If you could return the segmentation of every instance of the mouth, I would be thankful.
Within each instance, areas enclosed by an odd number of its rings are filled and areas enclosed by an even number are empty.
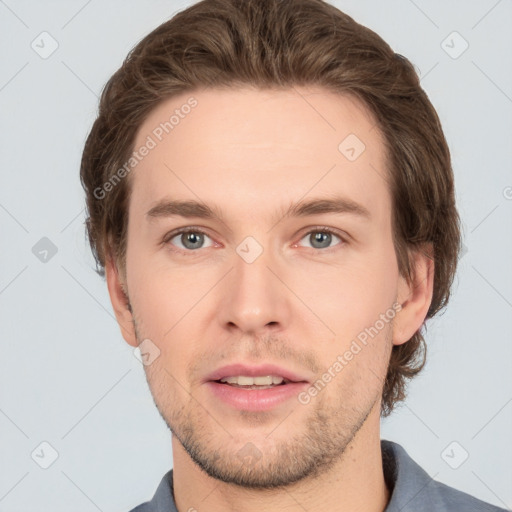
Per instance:
[[[309,382],[306,377],[286,368],[273,364],[266,364],[257,366],[244,364],[231,364],[218,369],[206,376],[204,382],[216,382],[233,386],[244,387],[256,386],[258,389],[265,386],[270,387],[285,385],[290,383]]]
[[[230,386],[246,389],[269,389],[278,386],[282,386],[292,382],[292,381],[281,376],[273,375],[268,375],[266,376],[231,376],[216,380],[215,382],[222,384],[226,384]]]
[[[271,364],[256,366],[251,366],[240,364],[235,364],[223,367],[211,373],[204,381],[209,392],[223,404],[239,410],[262,411],[273,409],[297,397],[298,393],[309,385],[309,380],[290,370]]]

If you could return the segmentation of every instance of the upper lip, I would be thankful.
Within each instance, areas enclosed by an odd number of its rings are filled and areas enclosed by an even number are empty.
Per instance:
[[[279,376],[292,382],[309,382],[306,378],[292,371],[273,364],[254,365],[238,364],[232,364],[230,365],[224,366],[212,372],[205,378],[205,382],[212,381],[217,381],[225,377],[238,376],[250,376],[254,377],[259,376],[267,376],[271,375],[275,376]]]

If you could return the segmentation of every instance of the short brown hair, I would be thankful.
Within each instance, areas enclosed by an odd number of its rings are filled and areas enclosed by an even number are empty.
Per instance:
[[[103,277],[106,258],[113,258],[121,274],[125,276],[127,221],[131,184],[129,176],[112,187],[107,196],[98,198],[98,192],[130,158],[138,129],[151,111],[164,100],[194,89],[246,86],[283,89],[304,85],[321,86],[331,91],[355,96],[370,108],[385,139],[392,206],[392,220],[394,244],[400,273],[410,280],[414,275],[409,253],[431,243],[435,265],[433,298],[426,318],[430,318],[447,304],[460,250],[460,220],[456,209],[453,178],[449,151],[438,116],[422,88],[412,64],[404,57],[396,53],[376,34],[323,0],[203,0],[180,12],[146,36],[129,54],[121,66],[106,84],[101,96],[98,116],[86,141],[81,164],[81,181],[86,193],[87,213],[86,228],[98,271]],[[407,381],[418,373],[425,364],[426,344],[419,329],[407,343],[393,347],[382,396],[382,415],[387,416],[396,403],[404,399]]]

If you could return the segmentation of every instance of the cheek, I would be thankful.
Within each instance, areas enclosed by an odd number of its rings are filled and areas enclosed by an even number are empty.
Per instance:
[[[144,321],[147,327],[151,328],[154,333],[161,337],[177,322],[203,293],[205,279],[198,279],[191,268],[177,267],[173,268],[170,264],[170,259],[163,254],[156,257],[147,250],[142,249],[143,244],[134,243],[128,253],[127,261],[128,285],[130,296],[134,298],[132,305]]]
[[[383,244],[371,250],[352,252],[340,263],[329,265],[318,265],[314,268],[306,263],[294,269],[290,275],[290,286],[303,300],[336,334],[336,338],[343,344],[354,337],[365,328],[372,325],[390,309],[396,297],[398,274],[392,246],[386,248]]]
[[[183,386],[186,382],[186,364],[193,360],[201,348],[201,340],[205,332],[199,327],[209,314],[205,309],[209,304],[208,297],[204,297],[215,282],[212,272],[205,268],[199,272],[191,267],[170,269],[168,264],[152,263],[148,265],[149,257],[134,250],[130,256],[128,272],[130,297],[141,337],[150,339],[159,347],[160,355],[150,367],[145,367],[149,377],[151,377],[157,387],[165,382],[170,386],[178,385],[169,374],[176,378]]]

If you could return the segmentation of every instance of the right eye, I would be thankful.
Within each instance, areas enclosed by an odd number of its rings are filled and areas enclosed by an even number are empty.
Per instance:
[[[212,246],[213,243],[208,235],[202,231],[197,229],[184,228],[171,233],[166,238],[166,243],[170,243],[183,251],[189,252],[195,250]],[[206,239],[210,240],[209,245],[204,245]]]

